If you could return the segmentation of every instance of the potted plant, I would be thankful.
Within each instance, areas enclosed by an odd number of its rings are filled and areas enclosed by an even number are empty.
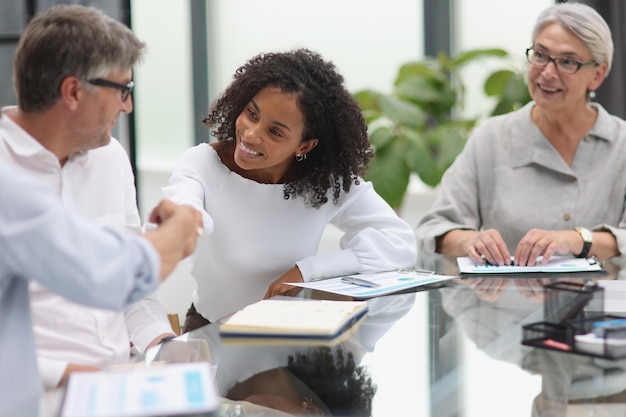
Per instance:
[[[379,194],[395,209],[399,209],[408,187],[411,174],[415,172],[425,184],[434,187],[438,185],[443,174],[463,148],[469,133],[481,117],[467,118],[457,117],[462,106],[465,89],[460,73],[462,68],[468,64],[486,58],[509,59],[508,53],[501,49],[481,49],[464,52],[452,57],[442,53],[437,58],[427,57],[420,61],[408,62],[400,67],[392,92],[387,94],[371,90],[363,90],[353,94],[360,105],[369,130],[370,139],[376,154],[369,166],[366,178],[371,181]],[[485,94],[497,100],[491,115],[502,114],[520,107],[531,99],[522,72],[502,68],[490,74],[483,85]]]

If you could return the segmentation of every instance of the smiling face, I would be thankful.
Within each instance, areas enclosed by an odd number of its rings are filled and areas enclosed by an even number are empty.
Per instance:
[[[234,154],[234,163],[241,169],[240,174],[249,179],[263,183],[278,183],[282,180],[290,165],[295,162],[296,155],[308,153],[317,143],[317,139],[302,142],[304,127],[303,116],[297,105],[297,96],[283,91],[276,87],[266,87],[257,93],[237,118],[235,125],[236,143]]]
[[[575,74],[567,74],[558,71],[552,61],[543,67],[528,64],[528,83],[530,95],[541,110],[550,111],[572,111],[582,106],[586,106],[587,100],[587,92],[595,90],[600,86],[606,73],[606,64],[583,66]],[[550,23],[543,28],[535,40],[533,48],[553,58],[564,57],[583,63],[593,61],[591,53],[581,39],[572,32],[555,23]]]
[[[86,94],[85,105],[82,110],[82,116],[79,127],[80,131],[77,136],[81,141],[81,146],[82,150],[94,149],[98,147],[107,145],[110,141],[111,133],[114,127],[118,117],[121,112],[130,113],[133,109],[132,97],[129,96],[126,101],[122,101],[121,96],[121,92],[119,89],[105,86],[91,86],[90,90]],[[132,70],[115,72],[101,78],[117,83],[125,85],[131,80],[132,74]]]

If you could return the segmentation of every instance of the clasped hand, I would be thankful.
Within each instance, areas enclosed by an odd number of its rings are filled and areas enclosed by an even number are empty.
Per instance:
[[[524,236],[518,244],[514,254],[514,264],[520,266],[534,266],[538,257],[543,256],[542,263],[547,263],[553,254],[565,255],[571,252],[572,241],[581,240],[577,232],[572,230],[550,231],[539,229],[531,229]],[[479,262],[487,261],[492,264],[501,266],[510,263],[510,254],[502,237],[496,229],[489,229],[484,231],[477,232],[466,244],[466,252],[474,261]]]

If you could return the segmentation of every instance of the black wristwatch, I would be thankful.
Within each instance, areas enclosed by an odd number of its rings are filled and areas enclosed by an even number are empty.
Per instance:
[[[593,234],[589,229],[581,227],[576,227],[575,229],[580,235],[583,240],[583,246],[582,250],[579,254],[575,255],[578,258],[587,258],[591,248],[593,241]]]

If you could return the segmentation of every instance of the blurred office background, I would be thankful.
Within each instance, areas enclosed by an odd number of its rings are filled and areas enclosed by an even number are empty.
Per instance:
[[[148,57],[135,71],[134,114],[124,120],[114,134],[127,148],[136,167],[141,211],[145,213],[155,201],[150,192],[153,175],[168,175],[176,158],[187,148],[210,138],[200,121],[208,106],[231,80],[234,70],[252,56],[261,52],[306,47],[319,51],[326,58],[334,61],[344,76],[350,91],[368,88],[389,92],[399,64],[444,50],[450,53],[484,47],[502,47],[518,58],[519,69],[525,68],[524,51],[529,45],[530,31],[539,11],[551,4],[554,0],[530,0],[523,2],[509,2],[506,8],[497,0],[296,0],[3,0],[0,4],[0,103],[7,105],[15,102],[11,82],[11,61],[19,35],[30,17],[56,3],[77,3],[95,6],[130,26],[148,45]],[[486,111],[491,105],[480,91],[489,67],[489,61],[466,68],[464,75],[468,91],[463,111],[474,116]],[[430,193],[417,182],[415,189]]]

